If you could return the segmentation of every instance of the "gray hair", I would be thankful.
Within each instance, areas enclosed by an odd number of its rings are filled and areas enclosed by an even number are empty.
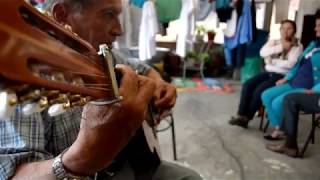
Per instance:
[[[45,0],[44,8],[48,11],[51,12],[53,5],[57,3],[62,3],[66,5],[74,10],[82,10],[82,8],[91,4],[93,0]]]

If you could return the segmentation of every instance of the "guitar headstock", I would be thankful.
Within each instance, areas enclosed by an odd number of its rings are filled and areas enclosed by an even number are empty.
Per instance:
[[[1,97],[6,100],[5,107],[10,106],[16,103],[22,103],[29,102],[34,105],[30,105],[25,109],[42,109],[59,104],[54,108],[66,108],[85,104],[92,99],[96,99],[103,98],[107,100],[111,100],[119,98],[118,88],[116,83],[112,61],[107,49],[101,49],[103,55],[98,55],[97,51],[90,45],[81,39],[76,35],[49,18],[43,15],[31,6],[22,0],[0,0],[0,87],[3,92]],[[100,63],[107,61],[107,68],[103,68]],[[0,117],[1,115],[1,106],[0,108]]]

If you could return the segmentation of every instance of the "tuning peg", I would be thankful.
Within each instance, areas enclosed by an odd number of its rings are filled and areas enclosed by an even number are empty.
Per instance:
[[[65,111],[71,107],[71,105],[69,101],[68,102],[59,104],[55,104],[51,106],[48,110],[48,114],[51,116],[57,116],[64,113]]]
[[[73,77],[71,82],[73,85],[77,85],[80,86],[84,84],[84,82],[82,78],[80,77]]]
[[[39,99],[41,96],[41,91],[37,89],[38,90],[34,90],[30,91],[29,92],[24,94],[25,95],[20,95],[19,97],[19,101],[23,102],[24,101],[33,101]]]
[[[51,98],[50,97],[58,96],[60,92],[59,90],[47,90],[49,91],[43,90],[41,94],[43,96]]]
[[[45,107],[40,105],[40,103],[28,103],[30,104],[25,104],[27,105],[23,106],[22,110],[23,114],[27,116],[33,114],[33,113],[37,113],[42,111],[46,108]]]
[[[51,74],[51,80],[56,81],[62,82],[66,82],[66,80],[63,73],[59,72],[55,72]]]
[[[0,120],[8,120],[11,116],[13,112],[14,108],[14,106],[17,102],[17,95],[14,93],[5,91],[1,91],[3,92],[0,92]]]
[[[77,106],[82,106],[86,104],[91,98],[89,97],[83,97],[80,95],[70,95],[69,98],[70,102],[72,107]]]
[[[68,101],[68,95],[66,94],[58,94],[58,96],[56,97],[52,97],[50,98],[49,96],[49,104],[55,104],[64,103]]]
[[[90,99],[89,98],[85,98],[81,97],[82,98],[77,101],[75,101],[71,103],[72,107],[77,106],[85,106],[83,105],[87,104],[87,101],[88,103]]]
[[[49,102],[47,97],[46,96],[42,96],[39,101],[39,105],[41,108],[45,108],[49,106]]]

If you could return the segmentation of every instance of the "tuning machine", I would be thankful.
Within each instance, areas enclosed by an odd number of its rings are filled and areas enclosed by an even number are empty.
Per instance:
[[[57,96],[59,93],[59,91],[52,90],[48,91],[43,89],[41,90],[38,89],[34,90],[30,90],[26,92],[22,93],[20,92],[19,100],[22,102],[26,102],[22,109],[23,114],[25,115],[29,115],[35,113],[41,112],[42,111],[46,108],[49,107],[49,102],[48,97]]]

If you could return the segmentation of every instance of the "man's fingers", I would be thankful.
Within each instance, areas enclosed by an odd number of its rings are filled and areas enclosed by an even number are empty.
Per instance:
[[[162,90],[162,88],[157,88],[155,91],[154,96],[154,100],[157,101],[161,98]]]
[[[173,106],[174,106],[176,99],[176,93],[175,89],[167,89],[167,91],[165,93],[164,97],[161,97],[161,99],[155,101],[155,105],[156,107],[160,107],[161,109],[161,107],[170,108]]]
[[[116,70],[122,74],[122,77],[120,83],[119,89],[120,95],[124,96],[124,97],[132,95],[133,96],[135,96],[137,94],[138,90],[138,84],[139,86],[138,79],[138,75],[128,66],[120,64],[117,64],[116,66]]]
[[[142,76],[138,76],[139,80],[139,91],[137,95],[137,99],[141,102],[144,102],[149,103],[153,97],[155,89],[156,89],[156,85],[153,80],[150,79],[146,77]]]

